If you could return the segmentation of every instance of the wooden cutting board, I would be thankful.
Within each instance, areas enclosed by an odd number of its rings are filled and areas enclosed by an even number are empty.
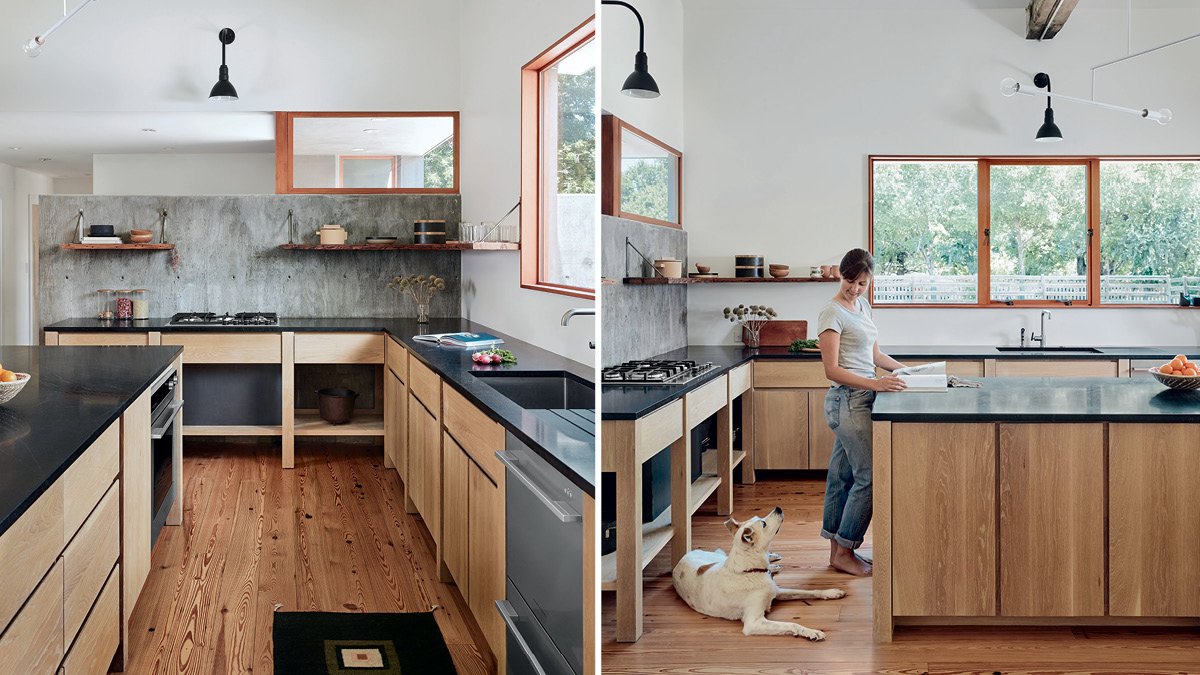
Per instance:
[[[797,339],[807,339],[807,320],[772,320],[763,327],[760,333],[760,346],[787,346]],[[748,344],[748,331],[743,327],[742,338],[743,343]]]

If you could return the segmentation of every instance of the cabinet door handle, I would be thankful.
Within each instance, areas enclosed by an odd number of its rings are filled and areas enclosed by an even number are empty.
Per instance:
[[[582,521],[582,514],[575,512],[567,503],[555,500],[547,494],[525,473],[518,466],[519,460],[508,451],[495,451],[495,456],[507,467],[509,474],[515,477],[521,482],[563,523]]]
[[[525,640],[515,622],[517,615],[510,604],[504,600],[497,600],[493,602],[508,628],[509,632],[513,637],[529,662],[533,667],[538,675],[548,675],[542,667],[534,653]]]

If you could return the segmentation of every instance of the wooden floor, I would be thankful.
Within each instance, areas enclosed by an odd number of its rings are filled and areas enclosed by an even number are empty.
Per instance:
[[[893,644],[874,644],[871,635],[871,581],[835,572],[827,566],[829,542],[819,537],[825,479],[761,480],[754,485],[735,486],[735,516],[740,520],[755,514],[763,516],[778,504],[785,512],[785,523],[771,548],[782,555],[783,572],[776,577],[781,586],[796,588],[844,588],[849,594],[842,600],[776,603],[768,618],[794,622],[826,632],[827,640],[818,644],[791,637],[742,636],[740,623],[705,616],[691,610],[676,596],[670,578],[669,547],[646,570],[644,598],[644,636],[635,644],[615,643],[615,595],[603,592],[601,636],[602,672],[623,675],[661,673],[702,675],[903,673],[918,675],[960,673],[1001,674],[1120,673],[1170,674],[1200,673],[1200,629],[1033,628],[897,628]],[[713,498],[693,517],[693,547],[729,550],[731,537],[722,524],[725,518],[716,516]],[[1193,587],[1179,592],[1197,593]]]
[[[418,517],[404,514],[402,489],[395,470],[382,468],[381,447],[345,444],[298,444],[294,470],[281,470],[278,447],[266,444],[203,444],[191,441],[185,446],[183,472],[183,525],[164,528],[153,551],[151,572],[132,617],[131,640],[132,665],[126,672],[138,675],[273,673],[273,609],[351,612],[417,612],[439,605],[435,615],[460,675],[494,673],[494,661],[474,620],[455,585],[438,583],[431,538]]]

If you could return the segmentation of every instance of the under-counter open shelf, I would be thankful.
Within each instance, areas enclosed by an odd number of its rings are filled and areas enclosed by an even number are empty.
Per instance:
[[[712,277],[698,278],[694,277],[682,278],[642,277],[626,277],[622,281],[627,284],[642,285],[702,284],[709,283],[827,283],[841,281],[837,279],[797,277],[785,277],[781,278],[767,277]]]
[[[324,420],[317,414],[295,414],[294,434],[298,436],[313,435],[327,436],[338,435],[381,436],[385,435],[384,416],[380,414],[355,411],[353,420],[344,424],[334,425]]]
[[[505,242],[463,242],[451,241],[444,244],[343,244],[337,245],[307,244],[284,244],[281,248],[285,250],[315,250],[338,251],[355,251],[359,250],[370,251],[403,250],[445,250],[460,251],[465,250],[498,251],[504,250],[513,251],[520,249],[519,243]]]
[[[63,244],[61,248],[67,250],[144,250],[148,251],[153,250],[171,250],[175,248],[173,244],[152,244],[148,243],[112,244],[80,244],[71,243]]]

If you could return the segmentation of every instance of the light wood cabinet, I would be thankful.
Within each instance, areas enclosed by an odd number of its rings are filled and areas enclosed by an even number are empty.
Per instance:
[[[808,410],[809,454],[808,468],[812,469],[827,470],[836,438],[835,432],[827,424],[824,414],[825,400],[828,389],[814,389],[808,391]]]
[[[96,505],[108,492],[120,469],[120,424],[111,424],[100,436],[63,474],[64,494],[64,546],[80,527]]]
[[[505,448],[504,428],[480,410],[448,384],[443,384],[443,398],[444,404],[443,421],[446,429],[460,445],[464,452],[490,475],[496,475],[504,472],[503,466],[494,453]]]
[[[990,376],[1003,377],[1058,377],[1103,378],[1121,376],[1118,360],[1088,359],[1049,359],[1038,358],[1034,359],[995,359],[995,374]]]
[[[0,632],[7,626],[61,553],[63,545],[63,483],[61,479],[52,484],[0,538],[0,577],[3,581],[3,590],[0,594]]]
[[[62,675],[105,675],[114,653],[120,641],[119,583],[120,575],[120,565],[114,568],[69,650],[63,664]]]
[[[418,398],[424,406],[440,419],[442,382],[440,377],[431,369],[410,354],[409,363],[409,377],[408,384],[410,392]]]
[[[149,334],[145,332],[115,332],[111,333],[89,332],[66,332],[57,334],[57,344],[64,346],[147,346],[149,342]]]
[[[783,360],[761,359],[756,361],[753,371],[754,388],[806,388],[829,387],[829,380],[825,377],[824,364],[819,360]]]
[[[436,545],[440,548],[442,529],[441,513],[442,509],[442,466],[441,445],[442,437],[439,420],[410,390],[409,401],[408,429],[409,477],[406,487],[417,510],[421,515]]]
[[[121,630],[124,665],[129,661],[128,628],[134,607],[150,570],[151,541],[149,524],[152,516],[151,472],[152,464],[150,437],[151,414],[150,403],[151,391],[145,391],[120,417],[121,433],[121,479],[120,484],[121,506]]]
[[[469,597],[469,533],[468,529],[470,493],[469,484],[469,468],[471,461],[449,433],[445,433],[443,439],[443,557],[445,564],[464,597]]]
[[[384,414],[385,437],[384,442],[385,467],[397,469],[401,479],[406,485],[409,478],[407,449],[408,389],[404,382],[390,369],[385,369],[383,375],[385,379]]]
[[[903,616],[996,616],[996,572],[997,528],[995,431],[992,425],[951,423],[931,424],[891,424],[891,518],[893,614]]]
[[[1200,501],[1196,496],[1195,482],[1200,473],[1200,424],[1117,424],[1109,424],[1109,613],[1114,616],[1139,617],[1200,617],[1200,596],[1195,589],[1200,588]]]
[[[162,345],[177,345],[183,347],[183,363],[207,363],[226,364],[249,363],[282,363],[282,335],[274,333],[206,333],[202,334],[186,333],[163,333],[161,341]]]
[[[63,563],[60,558],[53,566],[0,638],[0,667],[6,672],[19,672],[25,675],[51,675],[56,672],[64,654],[63,629]]]
[[[755,450],[754,455],[756,469],[809,469],[809,392],[802,389],[783,388],[773,389],[755,389],[753,393],[754,398],[753,413],[755,430],[754,435]]]
[[[1105,469],[1103,425],[1097,424],[999,424],[1000,558],[1000,614],[1004,616],[1076,617],[1104,615],[1105,607],[1104,489]]]
[[[506,645],[506,629],[503,619],[496,610],[494,602],[506,598],[505,521],[505,508],[504,473],[489,475],[475,462],[468,463],[468,557],[469,577],[467,598],[469,606],[499,663],[505,663]]]
[[[385,335],[381,333],[355,333],[349,332],[319,333],[297,332],[295,336],[295,363],[316,364],[336,363],[341,364],[381,364],[385,362]]]
[[[119,481],[111,486],[108,492],[63,552],[64,568],[64,637],[68,644],[74,639],[95,599],[100,593],[119,557],[120,491]]]

